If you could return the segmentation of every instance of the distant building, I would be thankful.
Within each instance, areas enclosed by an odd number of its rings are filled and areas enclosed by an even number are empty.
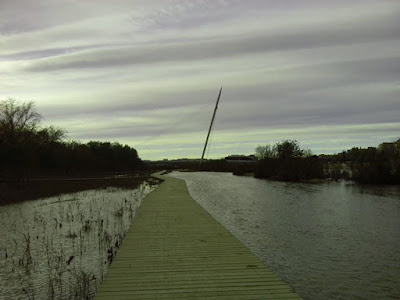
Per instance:
[[[232,155],[225,157],[226,162],[227,161],[240,162],[249,162],[256,161],[256,159],[255,155],[247,155],[249,156],[243,155]]]

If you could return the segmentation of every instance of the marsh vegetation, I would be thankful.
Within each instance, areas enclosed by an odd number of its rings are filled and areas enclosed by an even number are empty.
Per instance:
[[[126,233],[144,196],[154,188],[154,184],[144,182],[135,189],[127,189],[112,187],[66,194],[58,196],[4,206],[0,206],[0,281],[7,284],[1,290],[0,299],[6,296],[10,299],[91,299],[96,291],[116,255]]]

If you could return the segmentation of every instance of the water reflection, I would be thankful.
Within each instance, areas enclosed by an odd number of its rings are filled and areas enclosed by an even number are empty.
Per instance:
[[[337,182],[314,184],[277,182],[237,176],[225,173],[183,173],[173,172],[171,176],[185,179],[192,196],[220,222],[244,243],[272,269],[306,299],[397,299],[400,294],[400,229],[400,189],[396,187],[362,187],[344,182]]]
[[[87,299],[92,297],[97,289],[116,253],[144,196],[154,188],[149,183],[144,183],[134,190],[111,188],[100,190],[92,190],[0,207],[0,281],[3,285],[0,294],[0,298],[5,299]]]

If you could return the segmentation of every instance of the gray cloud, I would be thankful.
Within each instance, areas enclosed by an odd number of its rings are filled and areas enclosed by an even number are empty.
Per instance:
[[[208,125],[219,86],[224,85],[222,98],[216,121],[213,143],[216,155],[252,152],[257,144],[276,142],[284,138],[297,139],[315,151],[333,152],[353,146],[373,145],[398,136],[400,56],[398,50],[400,46],[400,4],[392,1],[264,1],[212,0],[190,1],[102,1],[0,0],[0,57],[1,67],[0,96],[34,100],[46,123],[65,127],[73,138],[84,140],[96,139],[115,140],[137,146],[142,157],[153,158],[184,156],[198,156]]]
[[[157,63],[162,62],[204,60],[231,56],[234,57],[242,55],[314,48],[370,42],[398,40],[400,36],[399,32],[400,22],[396,16],[384,16],[367,23],[354,23],[336,25],[330,28],[317,28],[295,29],[287,33],[271,32],[262,32],[239,36],[232,36],[194,42],[165,43],[157,46],[151,45],[143,45],[118,48],[94,50],[81,52],[74,54],[33,62],[27,70],[36,71],[47,71],[78,68],[101,68],[127,65]]]

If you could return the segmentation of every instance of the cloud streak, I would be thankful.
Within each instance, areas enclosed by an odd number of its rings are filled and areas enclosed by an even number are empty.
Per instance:
[[[398,138],[400,82],[400,33],[400,4],[394,1],[264,1],[210,0],[188,1],[77,1],[73,0],[53,1],[3,0],[0,5],[0,98],[14,97],[23,100],[34,100],[47,123],[64,127],[72,138],[84,141],[92,139],[117,140],[138,148],[141,158],[199,157],[219,86],[224,86],[212,141],[215,157],[236,153],[250,154],[258,144],[274,143],[284,138],[297,139],[316,152],[332,153],[354,146],[376,145],[383,141]]]

